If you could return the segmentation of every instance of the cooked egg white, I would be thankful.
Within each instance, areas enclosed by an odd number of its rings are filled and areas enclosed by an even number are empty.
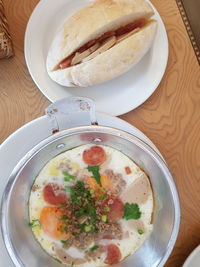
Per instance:
[[[51,183],[55,183],[63,187],[66,186],[73,185],[74,181],[66,182],[64,181],[62,172],[59,168],[60,164],[67,161],[70,166],[70,172],[72,175],[78,171],[87,167],[87,166],[82,159],[82,154],[85,149],[89,149],[92,145],[88,144],[67,151],[57,156],[48,162],[41,171],[35,180],[34,185],[33,185],[35,189],[31,191],[29,202],[29,209],[30,221],[39,220],[41,211],[46,206],[50,205],[44,201],[43,194],[43,189],[46,184]],[[122,255],[122,259],[135,252],[139,248],[150,233],[153,227],[151,221],[153,210],[153,194],[150,186],[150,188],[147,199],[144,203],[139,204],[139,207],[142,213],[141,217],[138,222],[133,222],[137,220],[129,220],[121,219],[120,222],[123,233],[123,240],[100,240],[101,245],[115,244],[119,247]],[[126,183],[125,187],[121,195],[123,202],[126,202],[126,191],[132,187],[134,193],[134,183],[144,175],[146,176],[142,170],[129,158],[121,152],[108,146],[102,146],[106,153],[107,159],[106,168],[111,169],[116,173],[121,173]],[[59,259],[55,252],[55,246],[62,249],[62,244],[60,241],[53,238],[44,233],[40,226],[34,226],[32,230],[36,238],[44,250],[52,256]],[[82,267],[97,267],[106,265],[104,261],[106,257],[106,253],[102,253],[101,258],[97,260],[78,265]],[[84,252],[74,247],[71,247],[65,251],[72,257],[83,259],[85,255]],[[125,167],[128,165],[131,170],[131,174],[126,174]],[[144,231],[141,235],[138,231],[141,225]],[[129,204],[131,200],[129,195]]]

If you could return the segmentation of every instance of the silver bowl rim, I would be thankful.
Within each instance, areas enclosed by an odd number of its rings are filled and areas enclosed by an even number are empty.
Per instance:
[[[104,133],[120,137],[141,147],[142,147],[145,152],[149,154],[160,167],[164,173],[169,185],[172,194],[174,206],[174,219],[173,228],[167,247],[166,251],[163,257],[159,263],[158,262],[158,267],[164,266],[172,251],[176,242],[179,233],[181,212],[180,211],[180,203],[179,196],[175,182],[171,173],[167,165],[161,156],[149,145],[144,141],[134,135],[118,129],[107,126],[101,126],[91,125],[89,126],[83,126],[75,127],[61,131],[48,137],[40,142],[36,145],[28,152],[21,159],[14,168],[9,177],[2,196],[1,203],[0,211],[1,231],[5,245],[9,255],[13,262],[16,267],[20,267],[25,266],[21,261],[15,250],[14,246],[10,238],[8,229],[7,220],[7,214],[10,195],[10,192],[15,182],[19,172],[23,169],[24,165],[36,154],[43,149],[48,145],[63,138],[63,137],[86,133]]]

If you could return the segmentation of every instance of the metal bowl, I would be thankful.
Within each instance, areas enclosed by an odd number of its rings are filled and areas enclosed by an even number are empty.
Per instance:
[[[57,133],[44,140],[27,153],[23,159],[17,164],[10,177],[2,199],[1,215],[2,231],[4,241],[11,258],[16,266],[36,267],[41,266],[57,266],[55,260],[46,253],[35,239],[28,224],[29,219],[28,208],[28,203],[30,191],[35,178],[47,162],[57,155],[67,150],[87,143],[107,145],[121,151],[136,162],[148,175],[150,179],[155,197],[154,226],[152,233],[140,248],[133,254],[117,265],[121,267],[152,267],[163,266],[168,258],[174,246],[178,234],[180,219],[180,210],[178,194],[171,174],[167,166],[161,157],[148,145],[136,137],[120,130],[109,127],[94,125],[77,127],[58,132],[58,124],[54,114],[60,112],[63,116],[63,108],[61,113],[55,103],[47,109],[47,113],[53,126],[53,131]],[[96,125],[93,109],[90,102],[89,105],[79,105],[80,110],[87,109],[90,113],[92,119],[92,123]]]

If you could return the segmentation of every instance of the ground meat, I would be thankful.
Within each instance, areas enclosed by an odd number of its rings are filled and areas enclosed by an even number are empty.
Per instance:
[[[118,196],[121,194],[126,184],[125,180],[123,179],[122,174],[118,173],[115,174],[112,169],[108,169],[106,170],[105,170],[104,174],[109,177],[112,182],[113,182],[113,186],[111,190],[107,192],[108,194]]]

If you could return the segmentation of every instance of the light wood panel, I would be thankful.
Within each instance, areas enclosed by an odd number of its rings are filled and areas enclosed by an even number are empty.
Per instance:
[[[164,77],[158,88],[155,92],[144,104],[133,111],[120,117],[134,125],[146,134],[157,146],[165,158],[173,174],[179,190],[182,209],[182,219],[180,233],[174,250],[166,265],[168,267],[180,267],[188,255],[200,242],[200,148],[200,75],[199,66],[176,4],[175,0],[162,1],[158,0],[152,0],[162,17],[168,32],[170,52],[167,70]],[[23,47],[25,28],[29,17],[38,0],[4,0],[5,8],[15,49],[15,57],[12,59],[0,61],[0,104],[1,108],[0,117],[0,143],[4,140],[15,130],[27,122],[42,115],[49,102],[40,92],[36,87],[28,73],[24,59]]]

